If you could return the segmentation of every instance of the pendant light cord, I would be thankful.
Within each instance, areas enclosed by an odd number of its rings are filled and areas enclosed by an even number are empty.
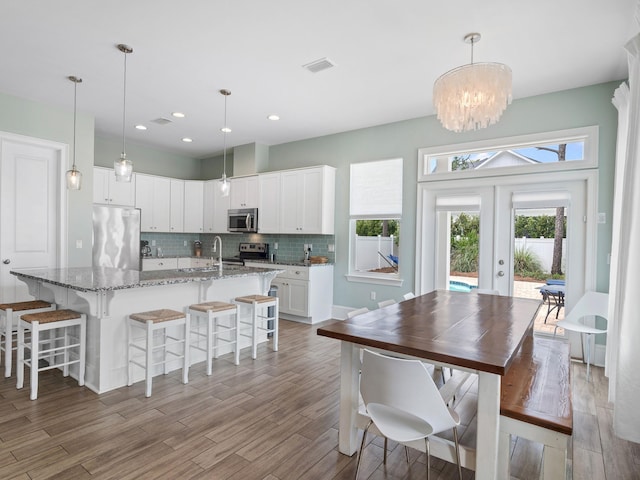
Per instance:
[[[72,170],[75,171],[76,169],[76,127],[77,105],[77,84],[78,82],[76,78],[74,81],[74,119],[73,126],[74,124],[73,131],[73,161]]]
[[[474,39],[472,36],[471,41],[471,65],[473,65],[474,61]]]
[[[125,146],[125,133],[126,111],[126,88],[127,66],[127,52],[124,52],[124,69],[123,82],[124,86],[123,91],[123,117],[122,134],[123,146],[122,151],[123,155],[126,155]]]
[[[226,179],[226,139],[227,131],[226,133],[227,127],[227,95],[225,95],[224,112],[224,117],[223,134],[224,132],[223,141],[223,174]]]

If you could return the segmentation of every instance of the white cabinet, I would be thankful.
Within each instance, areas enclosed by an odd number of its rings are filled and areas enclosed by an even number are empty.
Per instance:
[[[211,180],[204,182],[204,210],[203,229],[205,233],[227,233],[227,217],[230,206],[230,196],[222,197],[220,189],[220,180]]]
[[[93,202],[99,204],[107,204],[127,206],[135,206],[135,174],[132,175],[131,182],[116,182],[113,169],[93,167]]]
[[[259,233],[280,233],[280,223],[279,219],[280,213],[280,186],[281,172],[275,172],[273,173],[263,174],[259,175],[259,193],[258,216],[258,221]]]
[[[280,233],[317,234],[334,234],[335,186],[335,168],[327,166],[315,167],[281,172],[280,221]]]
[[[178,259],[174,257],[168,257],[166,258],[143,258],[142,263],[142,270],[144,271],[159,270],[178,269]]]
[[[230,209],[249,208],[257,208],[259,196],[258,191],[259,186],[258,179],[258,175],[253,176],[239,177],[230,179]]]
[[[286,319],[312,324],[332,318],[333,288],[333,265],[310,266],[312,267],[276,264],[276,265],[260,263],[245,262],[245,266],[259,268],[276,268],[286,270],[272,281],[272,285],[278,287],[279,306],[281,317]]]
[[[169,215],[170,219],[170,233],[177,233],[184,232],[185,189],[185,182],[182,180],[174,179],[170,179],[170,211]]]
[[[159,177],[142,174],[136,174],[136,183],[135,206],[141,209],[141,231],[150,232],[170,232],[170,193],[171,187],[169,178]]]
[[[184,181],[184,232],[191,233],[203,233],[204,208],[204,182],[200,181]]]
[[[182,268],[202,268],[211,267],[212,263],[210,258],[202,257],[198,258],[190,257],[178,257],[177,260],[177,268],[181,269]]]

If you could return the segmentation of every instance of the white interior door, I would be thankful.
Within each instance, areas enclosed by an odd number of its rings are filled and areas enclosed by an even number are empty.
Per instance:
[[[44,146],[36,142],[32,144],[0,138],[1,145],[0,158],[0,248],[0,301],[5,302],[21,301],[30,299],[25,285],[8,272],[12,270],[31,268],[54,268],[58,266],[58,237],[59,213],[58,200],[59,196],[60,148]]]

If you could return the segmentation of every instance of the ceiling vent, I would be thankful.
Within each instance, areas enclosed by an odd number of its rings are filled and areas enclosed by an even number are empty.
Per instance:
[[[166,125],[172,123],[172,120],[162,117],[160,117],[150,121],[159,125]]]
[[[325,57],[307,64],[303,65],[303,67],[312,73],[316,73],[325,70],[333,67],[337,65],[329,59]]]

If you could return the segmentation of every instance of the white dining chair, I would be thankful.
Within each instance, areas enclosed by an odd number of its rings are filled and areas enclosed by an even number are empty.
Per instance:
[[[369,312],[369,309],[367,307],[364,307],[357,309],[347,312],[347,318],[349,319],[361,314],[368,312]]]
[[[370,421],[364,431],[358,457],[355,479],[357,479],[368,430],[373,423],[385,438],[401,443],[424,439],[426,455],[427,480],[430,478],[430,456],[429,437],[446,430],[453,429],[459,478],[462,479],[457,428],[461,420],[455,411],[447,407],[426,367],[421,361],[396,358],[383,355],[365,349],[361,371],[360,390]]]
[[[383,308],[390,305],[397,303],[394,299],[389,299],[387,300],[386,300],[378,302],[378,306],[379,308]]]
[[[557,322],[554,329],[554,338],[558,327],[570,331],[579,332],[581,336],[582,356],[584,362],[585,356],[585,344],[586,344],[587,382],[589,381],[590,365],[590,350],[591,336],[601,334],[607,333],[607,329],[601,329],[585,325],[584,320],[585,317],[596,316],[600,317],[608,321],[608,301],[609,297],[607,293],[587,291],[578,301],[564,319]]]

